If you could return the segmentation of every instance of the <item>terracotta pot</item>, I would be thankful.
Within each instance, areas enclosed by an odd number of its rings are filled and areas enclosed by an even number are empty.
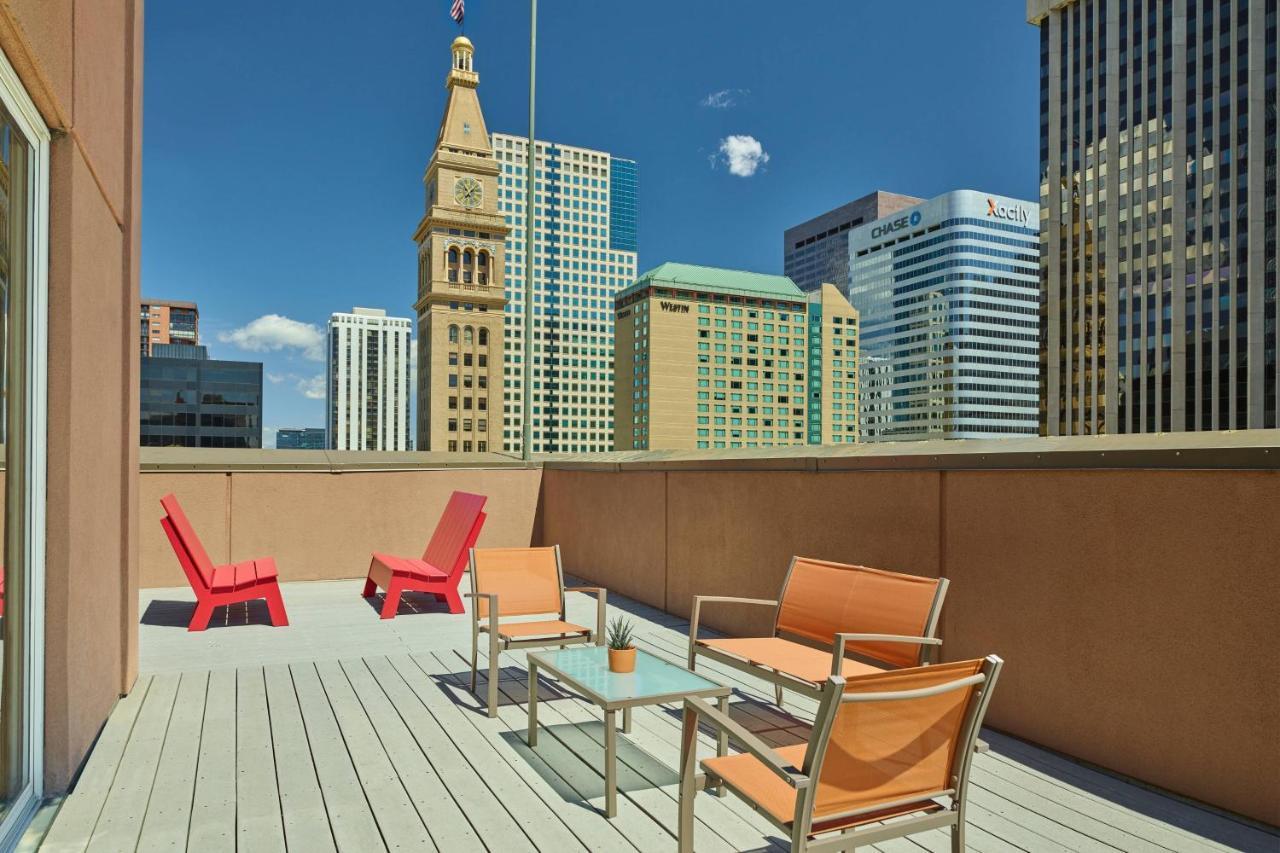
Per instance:
[[[636,649],[633,647],[625,649],[616,649],[610,648],[608,651],[609,667],[612,672],[621,673],[629,673],[635,671],[636,655]]]

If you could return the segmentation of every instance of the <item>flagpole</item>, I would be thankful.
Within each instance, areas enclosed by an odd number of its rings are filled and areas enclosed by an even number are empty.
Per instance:
[[[522,398],[522,424],[523,428],[522,459],[527,464],[531,462],[532,452],[532,374],[533,333],[534,223],[534,202],[536,187],[535,104],[537,0],[530,0],[531,23],[530,28],[529,112],[525,178],[525,252],[524,267],[525,275],[524,298]]]

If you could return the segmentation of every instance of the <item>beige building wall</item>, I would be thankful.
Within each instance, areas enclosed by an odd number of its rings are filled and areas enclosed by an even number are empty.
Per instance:
[[[143,9],[141,0],[103,0],[91,4],[66,0],[8,0],[0,5],[0,46],[54,136],[50,145],[48,280],[48,384],[45,654],[45,795],[63,792],[92,744],[118,696],[134,683],[137,657],[137,481],[139,430],[140,300],[138,281],[140,201]]]
[[[140,350],[145,355],[151,355],[153,345],[160,344],[180,343],[195,345],[199,343],[198,326],[198,308],[196,303],[164,300],[147,300],[142,305],[139,313],[140,333]],[[184,337],[174,338],[171,334],[171,312],[173,308],[187,309],[195,314],[196,326],[191,338]]]
[[[821,313],[820,369],[821,413],[819,433],[821,444],[855,443],[858,436],[859,383],[858,379],[859,345],[858,313],[836,286],[825,282],[810,298],[820,301]]]
[[[786,383],[806,388],[807,311],[803,302],[788,303],[787,335],[777,334],[782,325],[771,317],[779,311],[752,297],[715,298],[665,283],[621,298],[616,308],[617,351],[615,391],[615,449],[680,449],[787,446],[805,443],[806,403],[804,390],[780,394],[768,388],[787,376]],[[785,347],[790,366],[784,369],[777,364]]]
[[[424,176],[426,212],[413,237],[419,248],[417,316],[418,332],[418,406],[416,450],[485,452],[502,448],[503,402],[503,332],[505,240],[508,229],[497,205],[499,166],[494,159],[477,94],[478,76],[473,69],[473,48],[468,40],[460,36],[451,47],[452,64],[447,80],[449,95],[436,146]]]

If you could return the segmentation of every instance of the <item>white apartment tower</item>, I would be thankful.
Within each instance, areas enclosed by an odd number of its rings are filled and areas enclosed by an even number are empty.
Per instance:
[[[614,427],[614,299],[637,278],[636,163],[600,151],[537,140],[534,173],[534,244],[532,452],[591,452],[612,450]],[[509,452],[520,452],[522,439],[522,381],[526,170],[527,138],[497,133],[491,135],[493,153],[500,167],[497,204],[507,224],[505,263],[503,446]]]
[[[410,338],[412,322],[409,318],[388,317],[385,310],[355,307],[351,313],[333,313],[328,324],[328,359],[326,388],[327,428],[326,444],[329,449],[403,451],[409,449],[410,391],[409,366],[413,354]]]

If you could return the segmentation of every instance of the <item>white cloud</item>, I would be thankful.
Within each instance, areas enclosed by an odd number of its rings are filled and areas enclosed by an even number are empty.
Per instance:
[[[248,351],[261,352],[296,349],[308,360],[324,361],[324,333],[319,327],[275,314],[269,314],[258,318],[246,325],[228,332],[218,333],[218,340]]]
[[[263,448],[271,449],[276,447],[276,438],[277,428],[263,425],[262,434]]]
[[[754,176],[758,169],[769,161],[770,157],[758,140],[749,135],[730,135],[720,140],[719,149],[721,158],[728,167],[731,174],[742,177]]]
[[[326,379],[325,374],[319,374],[308,379],[298,379],[296,389],[308,399],[315,399],[322,400],[326,398],[325,387],[325,383]]]
[[[700,106],[713,109],[729,109],[736,106],[739,97],[749,94],[749,90],[743,89],[722,89],[708,94],[699,102]]]
[[[287,375],[268,372],[265,375],[268,381],[274,384],[279,384],[289,377],[285,376]]]

